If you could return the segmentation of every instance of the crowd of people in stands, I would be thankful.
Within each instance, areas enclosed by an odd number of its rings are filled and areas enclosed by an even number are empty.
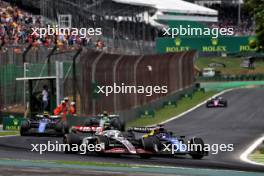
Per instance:
[[[241,22],[239,25],[238,20],[238,5],[225,5],[217,4],[213,4],[207,7],[214,9],[218,11],[218,23],[216,23],[212,24],[212,27],[220,27],[218,28],[228,27],[226,28],[232,27],[234,30],[236,36],[251,35],[255,34],[254,33],[254,26],[252,17],[249,13],[244,10],[243,9],[243,5],[241,8],[241,15],[240,20],[241,18]]]
[[[73,34],[65,35],[57,34],[40,38],[38,35],[32,35],[32,28],[38,28],[47,26],[48,23],[40,16],[33,15],[28,13],[1,0],[0,1],[0,50],[4,49],[8,46],[18,46],[22,44],[32,44],[33,47],[44,46],[50,48],[56,45],[60,48],[64,49],[75,48],[83,46],[99,49],[97,50],[102,50],[106,47],[104,41],[101,39],[97,39],[93,41],[94,39],[87,35],[87,37],[83,38],[77,35],[71,35]],[[219,22],[217,23],[210,24],[211,27],[230,27],[234,28],[235,35],[250,35],[254,34],[254,29],[252,19],[249,14],[242,11],[241,16],[241,22],[238,26],[237,15],[237,10],[238,10],[236,6],[224,6],[217,4],[213,4],[208,7],[219,11],[219,16],[218,14]],[[136,26],[143,26],[141,25],[126,25],[120,22],[120,30],[127,30],[122,26],[129,26],[138,29]],[[142,31],[136,31],[132,29],[130,31],[134,31],[138,34],[142,34]],[[136,39],[135,35],[133,39]],[[155,37],[152,39],[155,40]],[[151,29],[147,28],[149,30]]]
[[[39,35],[33,34],[33,28],[46,27],[43,25],[47,25],[46,21],[40,16],[36,16],[28,13],[16,7],[13,7],[9,4],[1,0],[0,1],[0,50],[4,50],[7,46],[17,46],[27,44],[32,44],[33,47],[44,46],[50,48],[56,45],[57,46],[62,49],[67,49],[74,48],[82,46],[93,47],[100,49],[105,46],[105,45],[102,39],[98,39],[97,41],[93,42],[90,36],[83,38],[78,35],[74,35],[70,34],[68,35],[56,34],[51,36],[47,35],[41,39]]]

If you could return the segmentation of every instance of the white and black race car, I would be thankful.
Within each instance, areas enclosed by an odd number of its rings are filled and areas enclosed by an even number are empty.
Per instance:
[[[125,122],[119,115],[113,114],[109,115],[99,114],[99,115],[91,117],[86,120],[85,119],[84,126],[89,127],[93,126],[93,127],[97,126],[97,127],[101,126],[108,127],[108,129],[115,129],[121,131],[125,131]]]
[[[74,149],[76,149],[76,145],[80,146],[85,144],[85,146],[89,146],[89,144],[94,144],[92,145],[100,144],[100,150],[96,151],[97,154],[105,154],[114,155],[125,154],[138,155],[143,158],[149,158],[145,156],[151,156],[152,152],[144,150],[144,149],[139,147],[139,145],[136,145],[126,138],[125,133],[117,130],[106,130],[104,131],[102,127],[75,127],[75,131],[74,129],[71,133],[65,135],[63,139],[64,144],[68,144],[68,145],[73,147],[74,148],[67,149],[63,152],[68,153],[78,153],[79,151]],[[86,151],[89,152],[91,151]]]
[[[215,97],[207,101],[206,106],[207,108],[218,107],[227,107],[228,105],[227,100],[226,100],[221,97]]]
[[[50,116],[43,114],[41,115],[37,115],[32,118],[24,120],[21,124],[20,129],[20,135],[23,136],[41,135],[58,136],[63,136],[64,134],[69,132],[69,128],[66,122],[62,121],[61,117],[59,116]]]

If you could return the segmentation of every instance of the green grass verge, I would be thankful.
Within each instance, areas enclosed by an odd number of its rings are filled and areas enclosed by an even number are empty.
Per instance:
[[[0,136],[6,136],[13,135],[17,135],[20,133],[17,131],[2,131],[1,133],[0,131]]]
[[[255,162],[264,164],[264,148],[261,149],[263,150],[258,150],[254,152],[254,153],[249,156],[250,160],[255,161]]]
[[[65,165],[70,165],[87,166],[105,167],[134,167],[137,165],[133,164],[130,164],[114,163],[99,162],[85,161],[75,161],[57,160],[23,160],[23,162],[29,162],[45,164]],[[11,161],[17,162],[21,161],[17,159],[1,158],[1,160],[6,161]],[[144,167],[148,167],[146,166],[141,166]],[[140,166],[139,164],[138,166]]]
[[[65,164],[74,165],[89,166],[93,166],[108,167],[130,167],[132,166],[128,164],[114,163],[94,162],[73,161],[61,161],[57,160],[59,161],[52,161],[58,164]]]
[[[216,70],[221,72],[221,74],[233,75],[246,74],[264,74],[264,63],[263,61],[259,61],[255,62],[256,68],[253,70],[245,68],[241,68],[240,65],[243,61],[243,58],[233,57],[216,57],[210,58],[206,57],[203,57],[196,59],[195,64],[201,71],[204,68],[208,68],[208,65],[211,63],[221,63],[226,65],[227,66],[223,68],[221,67],[217,67],[215,68]]]
[[[128,127],[137,126],[146,126],[154,124],[157,124],[169,119],[182,113],[193,107],[198,104],[204,101],[212,96],[217,93],[216,91],[212,91],[204,93],[201,91],[194,93],[193,97],[192,99],[187,97],[183,98],[177,103],[177,107],[172,107],[162,108],[158,110],[155,111],[155,116],[154,118],[148,117],[141,117],[136,119],[136,120],[130,122],[129,121],[127,125]]]

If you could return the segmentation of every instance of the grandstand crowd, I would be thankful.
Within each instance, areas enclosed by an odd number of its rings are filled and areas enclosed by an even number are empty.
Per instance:
[[[32,28],[36,28],[43,27],[47,26],[48,22],[41,16],[31,14],[22,10],[15,6],[12,6],[6,2],[0,0],[0,50],[2,50],[9,46],[17,46],[21,45],[30,44],[35,47],[42,46],[50,48],[56,45],[60,48],[66,49],[73,48],[77,48],[82,46],[91,47],[102,50],[106,47],[104,41],[101,39],[95,39],[88,35],[86,38],[82,38],[81,36],[69,34],[70,35],[58,35],[48,36],[41,38],[37,35],[32,35]],[[242,13],[241,18],[241,23],[239,26],[237,23],[237,7],[231,6],[222,6],[218,4],[214,4],[209,7],[219,11],[219,22],[211,24],[208,26],[222,28],[226,27],[230,27],[234,28],[235,34],[236,36],[245,35],[250,35],[254,34],[254,29],[252,19],[247,13]],[[148,39],[155,41],[155,39],[159,34],[159,30],[154,27],[147,24],[144,25],[142,22],[126,22],[123,21],[119,22],[114,22],[115,29],[118,25],[118,31],[122,33],[122,32],[132,33],[125,37],[130,40],[139,40],[144,38],[144,31],[148,31],[149,35]],[[136,35],[131,34],[135,33]]]
[[[38,28],[46,26],[46,21],[40,16],[33,15],[18,8],[19,7],[13,6],[13,7],[9,4],[1,0],[0,1],[0,50],[2,50],[9,46],[18,46],[26,44],[30,44],[35,47],[41,46],[50,47],[55,45],[61,48],[74,48],[82,46],[90,46],[91,44],[98,49],[103,49],[105,46],[103,40],[99,39],[93,43],[92,38],[88,36],[85,39],[78,35],[56,35],[50,36],[46,35],[46,37],[40,38],[40,36],[36,34],[32,35],[33,31],[32,28]]]
[[[234,32],[236,36],[251,35],[253,35],[255,32],[252,16],[250,15],[242,9],[241,12],[241,22],[242,23],[238,24],[238,7],[233,5],[225,5],[217,4],[213,4],[207,7],[214,9],[218,11],[218,23],[214,23],[210,26],[215,27],[223,28],[225,27],[230,28],[230,27],[234,29]]]

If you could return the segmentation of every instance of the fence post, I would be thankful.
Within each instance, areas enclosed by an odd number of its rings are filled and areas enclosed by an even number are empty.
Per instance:
[[[73,75],[71,76],[73,76],[72,80],[73,96],[73,101],[76,102],[77,97],[76,99],[77,90],[76,88],[77,84],[76,86],[77,81],[76,66],[76,60],[82,51],[82,48],[80,48],[73,57],[72,69]],[[76,106],[77,108],[77,105]]]
[[[32,47],[32,44],[29,44],[26,48],[22,55],[22,59],[24,64],[26,61],[26,56],[28,52],[29,52]]]
[[[48,76],[51,76],[51,68],[49,67],[51,67],[50,63],[50,59],[53,54],[57,49],[57,48],[56,44],[48,55],[47,58],[48,73]]]

